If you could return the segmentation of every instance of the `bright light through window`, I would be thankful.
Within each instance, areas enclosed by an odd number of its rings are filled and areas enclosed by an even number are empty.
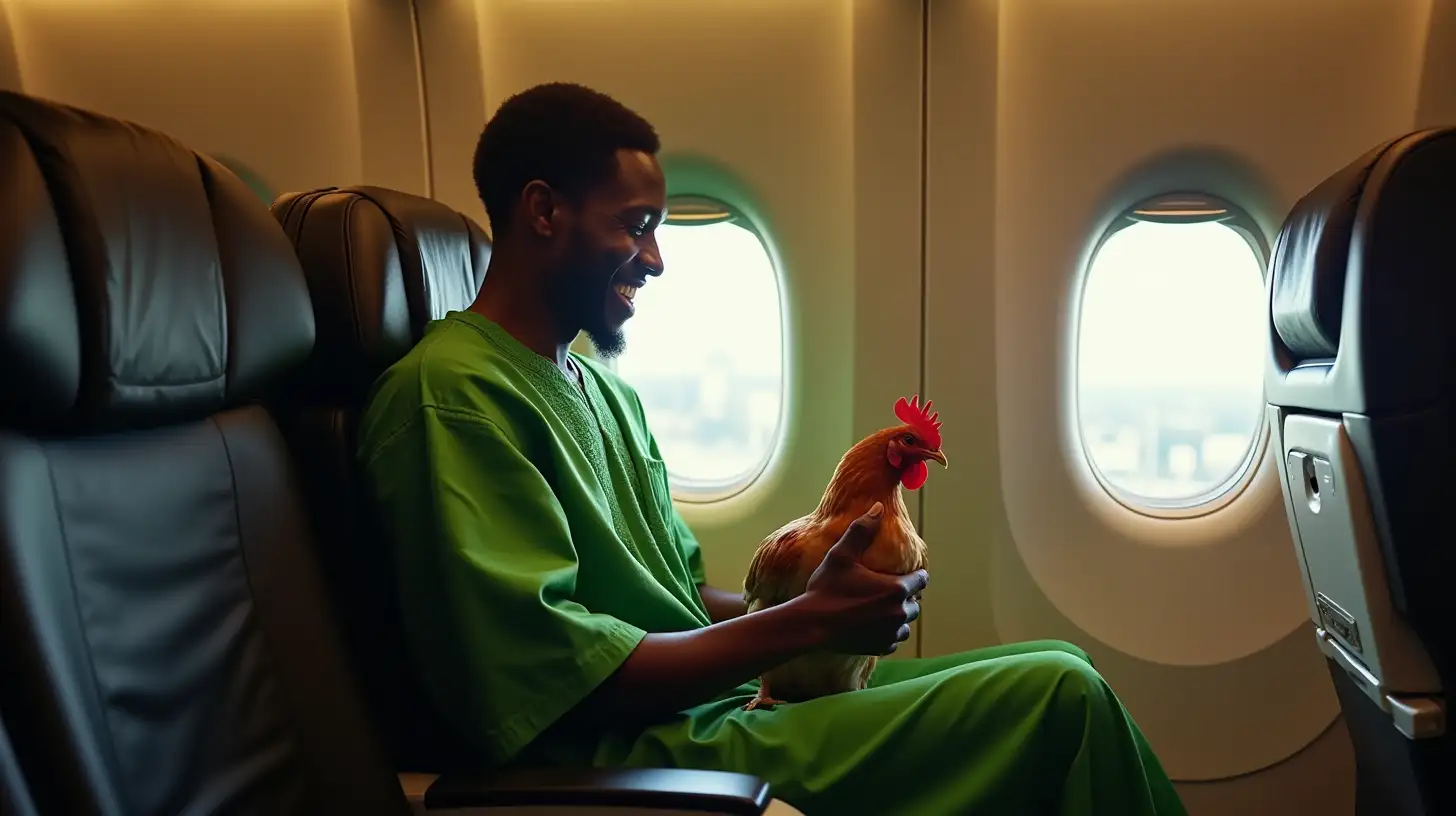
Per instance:
[[[1087,273],[1082,297],[1077,354],[1077,390],[1079,419],[1084,449],[1101,478],[1116,490],[1155,504],[1191,504],[1212,499],[1243,472],[1263,426],[1262,364],[1266,330],[1261,260],[1243,235],[1220,222],[1178,224],[1138,222],[1115,233],[1099,248]]]
[[[778,283],[772,261],[756,233],[733,221],[696,225],[665,224],[656,230],[666,274],[649,280],[635,297],[636,315],[626,323],[627,349],[617,360],[617,371],[637,389],[665,461],[675,494],[682,498],[732,491],[748,484],[760,473],[776,445],[784,396],[782,319]]]

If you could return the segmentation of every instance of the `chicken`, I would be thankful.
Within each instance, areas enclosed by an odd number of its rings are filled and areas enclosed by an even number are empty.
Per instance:
[[[910,518],[901,489],[918,490],[928,479],[927,459],[948,466],[941,448],[938,414],[930,414],[931,402],[919,407],[918,396],[907,402],[902,396],[895,405],[895,414],[904,424],[878,431],[853,446],[841,459],[816,510],[784,525],[761,542],[752,559],[744,583],[744,599],[750,612],[781,604],[803,593],[810,577],[852,523],[880,501],[886,511],[878,533],[865,551],[861,563],[873,571],[900,576],[927,567],[926,547]],[[744,708],[751,710],[864,688],[879,657],[818,652],[804,655],[763,674],[760,694]]]

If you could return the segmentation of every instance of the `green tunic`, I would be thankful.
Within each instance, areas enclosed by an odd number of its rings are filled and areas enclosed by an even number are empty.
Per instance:
[[[1183,814],[1177,795],[1133,722],[1081,649],[1058,642],[1016,644],[932,659],[882,662],[868,690],[762,711],[741,711],[758,684],[750,682],[662,724],[620,733],[596,731],[570,717],[573,708],[622,663],[646,633],[689,630],[711,623],[696,587],[704,581],[699,545],[672,505],[664,465],[636,393],[608,369],[577,355],[581,387],[481,315],[457,312],[432,324],[420,344],[380,378],[360,426],[360,461],[397,555],[406,628],[415,662],[437,706],[492,761],[722,769],[752,773],[770,782],[775,796],[808,813],[952,813]]]

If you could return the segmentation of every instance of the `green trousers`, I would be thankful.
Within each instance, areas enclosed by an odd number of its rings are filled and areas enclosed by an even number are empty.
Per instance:
[[[1133,720],[1082,649],[1056,640],[1004,645],[930,659],[881,661],[867,690],[749,712],[741,710],[749,696],[717,701],[691,710],[684,717],[634,735],[609,738],[598,744],[593,761],[600,767],[677,767],[745,772],[767,780],[775,796],[807,814],[877,814],[947,816],[954,814],[1055,814],[1067,816],[1184,816],[1185,810],[1173,786]]]

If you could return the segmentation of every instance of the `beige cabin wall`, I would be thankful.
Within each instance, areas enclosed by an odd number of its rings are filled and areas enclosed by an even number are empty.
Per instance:
[[[1423,66],[1416,122],[1417,127],[1447,126],[1456,125],[1456,0],[1432,0],[1425,41]]]
[[[257,172],[274,192],[369,183],[426,193],[423,121],[409,3],[398,0],[207,0],[128,0],[109,4],[90,0],[0,0],[0,86],[124,118],[167,132],[200,151],[233,157]]]
[[[430,182],[432,197],[468,215],[489,233],[489,222],[475,189],[470,168],[475,146],[484,123],[488,119],[477,10],[474,0],[437,0],[415,4],[429,138]]]
[[[927,141],[927,387],[937,398],[948,432],[975,434],[969,465],[930,483],[925,496],[925,532],[939,556],[933,586],[957,588],[928,602],[921,648],[930,656],[1000,641],[1061,638],[1085,647],[1143,728],[1195,814],[1353,812],[1353,759],[1323,663],[1313,643],[1276,479],[1266,462],[1239,500],[1202,519],[1166,521],[1134,517],[1089,484],[1068,413],[1076,297],[1084,257],[1111,193],[1148,162],[1191,147],[1220,152],[1247,170],[1258,193],[1239,200],[1272,235],[1291,204],[1310,187],[1377,143],[1414,128],[1432,100],[1431,69],[1445,53],[1430,0],[1233,0],[1224,3],[932,0]],[[1233,170],[1211,182],[1232,184]]]
[[[6,4],[0,1],[0,89],[16,91],[23,90],[13,28],[10,23],[10,15]]]

